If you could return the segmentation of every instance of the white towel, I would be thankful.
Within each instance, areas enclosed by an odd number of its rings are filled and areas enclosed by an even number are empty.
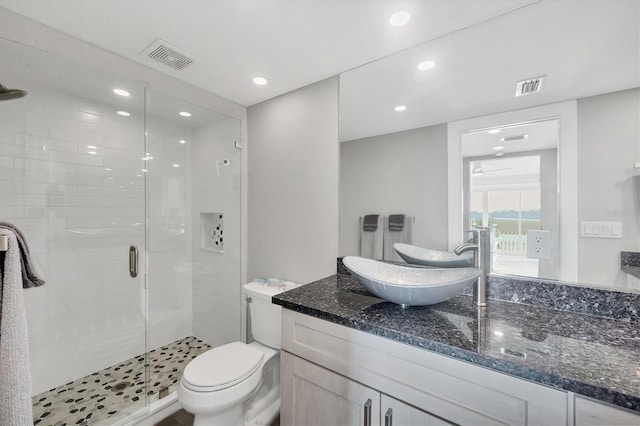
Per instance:
[[[363,257],[377,260],[382,259],[383,253],[383,231],[382,222],[383,224],[382,216],[378,216],[377,231],[363,231],[363,218],[360,218],[360,256]]]
[[[28,344],[27,325],[24,305],[22,275],[19,244],[16,235],[12,230],[0,229],[0,235],[8,236],[8,249],[4,254],[4,260],[0,274],[0,426],[25,426],[33,424],[31,394],[31,381]]]
[[[385,216],[384,221],[384,241],[383,260],[399,261],[402,262],[403,260],[393,248],[393,243],[399,243],[412,244],[412,234],[413,216],[405,215],[405,222],[402,231],[390,231],[388,228],[388,217]]]

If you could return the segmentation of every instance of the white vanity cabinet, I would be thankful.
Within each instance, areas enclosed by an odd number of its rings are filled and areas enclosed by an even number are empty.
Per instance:
[[[281,399],[288,402],[281,405],[281,425],[319,425],[336,426],[359,425],[379,425],[380,419],[380,397],[378,392],[372,389],[317,365],[283,351],[281,357],[281,371],[286,371],[281,382]]]
[[[573,425],[573,417],[569,415],[569,394],[563,392],[422,349],[284,309],[283,314],[283,345],[281,379],[281,424],[295,426],[314,425],[385,425],[385,414],[391,414],[391,426],[460,424],[465,425]]]
[[[353,425],[376,426],[404,426],[421,425],[446,426],[451,424],[402,402],[315,364],[284,351],[281,358],[282,370],[286,372],[281,383],[281,399],[288,402],[281,405],[281,425],[309,425],[344,426]]]
[[[403,402],[384,394],[381,394],[381,415],[382,419],[381,426],[413,426],[417,425],[440,426],[449,426],[452,424],[426,412],[411,406]]]
[[[575,396],[575,422],[576,426],[598,426],[602,425],[613,426],[640,426],[640,414],[587,398]]]

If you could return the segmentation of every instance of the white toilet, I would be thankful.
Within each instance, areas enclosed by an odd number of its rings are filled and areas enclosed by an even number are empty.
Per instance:
[[[269,425],[277,416],[280,406],[280,377],[281,321],[281,307],[271,303],[272,296],[299,286],[293,283],[279,284],[266,284],[253,282],[243,286],[250,317],[251,333],[256,342],[246,344],[238,341],[214,348],[196,357],[186,366],[178,388],[178,398],[183,408],[195,415],[194,426],[237,425]]]

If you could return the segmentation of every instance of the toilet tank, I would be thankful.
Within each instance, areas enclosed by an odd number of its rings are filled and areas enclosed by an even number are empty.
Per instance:
[[[301,285],[289,282],[283,283],[273,283],[267,284],[252,282],[243,286],[246,296],[250,298],[251,302],[246,304],[250,314],[251,330],[251,334],[256,341],[267,346],[277,349],[281,349],[281,307],[272,303],[271,300],[274,295],[299,287]]]

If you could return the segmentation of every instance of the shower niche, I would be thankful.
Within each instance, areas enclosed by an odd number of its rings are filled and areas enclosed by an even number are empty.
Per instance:
[[[201,231],[201,242],[200,247],[203,249],[223,253],[224,249],[223,227],[223,213],[200,213]]]

